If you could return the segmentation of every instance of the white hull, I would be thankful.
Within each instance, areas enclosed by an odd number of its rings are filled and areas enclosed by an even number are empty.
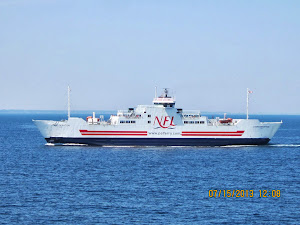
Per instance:
[[[167,96],[153,99],[154,105],[140,105],[134,109],[130,108],[125,111],[118,111],[117,115],[112,115],[108,121],[103,121],[94,116],[86,119],[71,117],[67,120],[63,121],[35,120],[34,122],[48,143],[71,143],[101,145],[197,145],[206,145],[210,146],[244,144],[267,144],[279,128],[282,122],[261,122],[256,119],[209,119],[205,116],[201,116],[200,111],[184,111],[174,107],[175,103],[174,99]]]

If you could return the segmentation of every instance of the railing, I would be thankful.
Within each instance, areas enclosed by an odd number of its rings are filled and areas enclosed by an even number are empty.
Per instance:
[[[121,117],[125,117],[127,119],[132,118],[136,119],[140,119],[141,118],[141,114],[137,114],[133,112],[123,111],[118,111],[117,115],[115,116]]]
[[[183,118],[188,119],[195,119],[200,117],[201,115],[200,116],[200,111],[196,110],[190,110],[188,111],[183,111],[181,114]]]
[[[157,97],[159,98],[154,98],[153,101],[153,103],[175,103],[175,99],[170,97],[164,98],[166,97]]]
[[[198,114],[193,114],[195,115],[191,114],[182,114],[182,117],[185,119],[196,119],[200,118],[200,115]]]

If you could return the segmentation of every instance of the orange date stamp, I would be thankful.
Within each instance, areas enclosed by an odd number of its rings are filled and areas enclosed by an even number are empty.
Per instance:
[[[251,189],[250,190],[246,189],[241,189],[227,190],[223,189],[225,190],[209,190],[209,194],[208,192],[210,198],[234,198],[251,198],[255,197],[255,191]],[[275,197],[279,198],[281,195],[280,190],[258,190],[257,196],[261,198],[266,198],[271,197],[275,198]]]

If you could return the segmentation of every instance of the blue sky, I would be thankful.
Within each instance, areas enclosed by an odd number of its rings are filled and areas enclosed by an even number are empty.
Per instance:
[[[250,113],[267,113],[300,114],[300,62],[300,1],[237,1],[114,1],[88,0],[84,1],[66,0],[0,0],[0,109],[40,109],[59,110],[67,108],[67,84],[72,87],[72,108],[78,110],[98,109],[103,110],[123,109],[141,104],[150,104],[154,95],[154,87],[170,87],[176,94],[177,106],[187,109],[199,109],[203,111],[218,111],[232,113],[246,112],[246,88],[253,90],[250,101]]]

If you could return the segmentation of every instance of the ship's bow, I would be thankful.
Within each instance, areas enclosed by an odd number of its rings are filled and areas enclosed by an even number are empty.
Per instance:
[[[280,127],[282,123],[282,121],[280,122],[265,122],[261,123],[261,124],[269,127],[269,131],[267,135],[269,139],[272,139],[273,137]]]
[[[42,120],[33,120],[34,124],[36,125],[38,129],[41,133],[44,138],[47,139],[45,138],[50,138],[51,134],[51,127],[54,121]]]

